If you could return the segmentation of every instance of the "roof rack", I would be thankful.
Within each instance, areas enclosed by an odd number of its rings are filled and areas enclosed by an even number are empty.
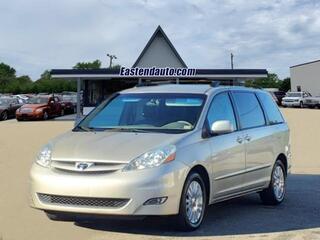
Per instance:
[[[212,81],[210,84],[211,87],[219,87],[220,85],[220,81]]]
[[[138,84],[134,86],[136,87],[140,87],[155,86],[171,84],[179,84],[179,82],[177,81],[172,81],[168,80],[170,81],[157,81],[155,82],[149,81],[138,83]],[[210,84],[211,87],[219,87],[221,82],[219,81],[212,81],[210,82],[205,84]],[[183,85],[187,84],[189,84],[184,82]],[[189,83],[192,84],[194,83]]]
[[[170,81],[159,81],[155,82],[147,81],[146,82],[142,82],[137,84],[136,86],[135,84],[135,87],[139,87],[154,86],[162,85],[171,84],[176,84],[176,82]]]

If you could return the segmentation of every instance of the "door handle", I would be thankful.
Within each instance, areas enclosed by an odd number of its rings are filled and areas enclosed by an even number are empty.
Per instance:
[[[243,138],[239,136],[238,136],[236,140],[240,145],[243,141]]]
[[[250,141],[251,139],[252,138],[248,135],[247,135],[244,137],[246,141]]]

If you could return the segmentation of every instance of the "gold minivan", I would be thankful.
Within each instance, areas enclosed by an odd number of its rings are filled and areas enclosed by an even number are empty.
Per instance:
[[[286,177],[290,170],[290,151],[288,126],[269,93],[261,90],[238,87],[213,87],[209,85],[173,84],[137,87],[117,93],[102,103],[76,125],[74,129],[52,140],[41,149],[31,169],[31,190],[32,206],[45,211],[50,219],[76,221],[83,216],[128,216],[173,215],[181,230],[195,230],[202,224],[207,205],[254,192],[259,193],[263,204],[277,205],[284,200],[286,187]]]

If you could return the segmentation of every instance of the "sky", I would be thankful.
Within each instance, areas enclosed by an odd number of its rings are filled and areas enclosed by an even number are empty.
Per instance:
[[[106,53],[116,54],[117,58],[114,63],[130,68],[159,24],[161,26],[189,68],[230,68],[230,53],[234,53],[234,68],[265,68],[270,72],[275,72],[282,78],[290,76],[289,67],[293,65],[320,59],[320,0],[314,0],[178,0],[126,0],[20,0],[0,1],[0,61],[10,65],[17,70],[17,75],[28,75],[34,80],[38,79],[41,73],[47,69],[62,68],[70,68],[80,61],[92,61],[99,58],[102,62],[103,67],[107,67],[109,62]]]

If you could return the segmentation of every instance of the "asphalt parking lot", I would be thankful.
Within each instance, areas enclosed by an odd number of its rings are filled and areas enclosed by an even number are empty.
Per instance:
[[[189,233],[176,232],[167,218],[147,218],[141,221],[109,221],[90,223],[76,224],[68,222],[55,222],[48,220],[44,213],[30,208],[28,204],[28,176],[30,167],[35,155],[41,146],[51,138],[72,128],[74,122],[68,121],[18,122],[14,119],[0,123],[0,240],[41,239],[78,239],[88,239],[92,240],[117,239],[125,240],[132,239],[227,239],[320,239],[320,160],[319,156],[320,140],[320,110],[300,109],[283,109],[284,114],[291,128],[291,139],[293,158],[293,165],[292,174],[288,180],[287,198],[282,205],[275,207],[263,206],[256,194],[236,199],[210,206],[203,225],[199,230]]]

